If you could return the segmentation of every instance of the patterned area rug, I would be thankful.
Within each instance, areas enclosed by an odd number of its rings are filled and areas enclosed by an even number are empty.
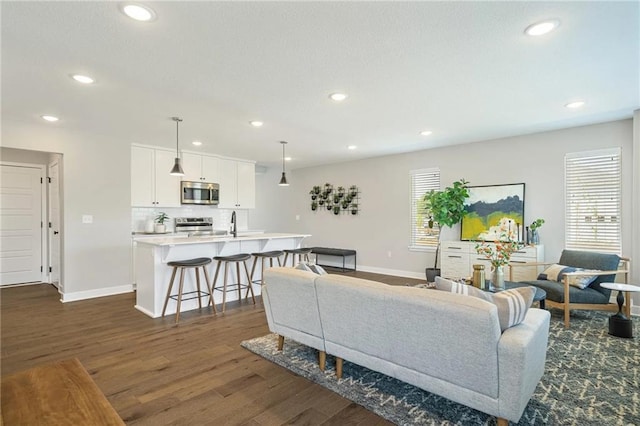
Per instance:
[[[634,318],[634,339],[624,339],[608,336],[607,313],[580,311],[572,312],[570,330],[563,329],[561,311],[552,310],[552,314],[545,372],[518,425],[574,425],[578,426],[629,425],[640,425],[640,330],[638,318]],[[363,406],[395,424],[404,425],[493,425],[497,422],[493,417],[384,375],[345,361],[343,379],[336,380],[334,358],[327,355],[327,370],[323,373],[317,367],[317,351],[286,339],[283,353],[277,351],[277,335],[271,334],[243,342],[242,346],[251,351],[339,394]]]

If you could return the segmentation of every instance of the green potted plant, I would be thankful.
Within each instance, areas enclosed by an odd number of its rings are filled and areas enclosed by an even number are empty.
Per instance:
[[[312,188],[313,193],[317,194],[316,195],[320,194],[321,190],[321,187],[319,186],[313,186],[313,190]]]
[[[158,233],[162,233],[166,232],[166,228],[165,221],[170,218],[169,217],[165,212],[159,212],[156,217],[155,219],[154,232]]]
[[[355,185],[351,185],[349,188],[349,195],[352,197],[356,197],[358,192],[358,190],[356,186]]]
[[[318,207],[318,203],[316,201],[312,201],[311,206],[312,211],[316,211]]]
[[[462,179],[454,182],[452,186],[448,187],[441,191],[432,190],[423,197],[423,205],[425,214],[428,219],[428,226],[431,228],[438,226],[440,232],[438,234],[438,241],[433,268],[426,268],[425,271],[428,283],[435,281],[435,276],[439,275],[441,271],[437,268],[441,237],[441,232],[443,227],[452,227],[461,221],[466,212],[464,208],[464,202],[469,197],[468,186],[468,182]]]
[[[309,194],[311,195],[311,199],[314,200],[316,200],[318,195],[316,194],[314,189],[310,190]]]
[[[333,211],[334,215],[338,215],[340,212],[340,207],[339,205],[335,205],[333,208]]]
[[[545,223],[545,219],[539,218],[535,220],[529,225],[528,240],[529,244],[536,245],[540,243],[538,229]]]
[[[350,209],[351,207],[351,213],[352,215],[356,215],[358,211],[358,204],[356,203],[352,203]]]

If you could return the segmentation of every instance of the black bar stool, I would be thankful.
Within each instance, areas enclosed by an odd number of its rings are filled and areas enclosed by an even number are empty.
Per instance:
[[[191,300],[197,297],[199,308],[202,308],[201,298],[204,296],[209,296],[209,301],[213,306],[214,315],[216,312],[215,304],[213,300],[213,294],[206,266],[211,263],[211,258],[197,258],[185,260],[168,262],[167,265],[173,268],[172,275],[163,307],[162,316],[165,316],[165,314],[169,299],[173,299],[177,301],[176,320],[177,324],[179,321],[181,302],[183,300]],[[184,279],[185,269],[191,269],[192,267],[195,271],[197,290],[189,292],[183,293]],[[178,269],[180,269],[180,280],[178,293],[175,295],[171,295],[172,290],[176,274]],[[201,266],[204,274],[208,292],[201,292],[199,272]],[[189,297],[183,299],[183,295],[194,295]]]
[[[277,250],[273,251],[252,253],[254,260],[250,275],[251,283],[254,284],[264,285],[265,260],[269,259],[269,266],[272,267],[274,266],[274,258],[277,259],[278,266],[282,266],[280,258],[284,253],[284,251]],[[257,265],[259,260],[261,261],[261,280],[255,280],[253,279],[255,271]],[[248,298],[249,291],[248,288],[244,299]]]
[[[302,261],[303,259],[307,262],[309,262],[309,255],[313,248],[299,248],[297,249],[285,249],[284,252],[285,253],[284,266],[286,266],[289,254],[293,255],[292,256],[292,266],[295,266],[295,256],[298,255],[298,263]]]
[[[225,313],[226,299],[226,295],[227,291],[234,291],[234,288],[227,290],[227,276],[228,266],[231,262],[236,264],[236,269],[238,298],[239,302],[242,299],[241,294],[241,289],[246,287],[248,293],[250,290],[254,305],[255,303],[255,298],[246,261],[251,258],[251,254],[242,253],[240,254],[225,256],[217,256],[212,259],[218,261],[213,282],[212,293],[214,289],[223,292],[222,312]],[[224,274],[223,287],[215,286],[218,276],[220,268],[224,262]],[[241,284],[240,273],[240,263],[243,263],[247,279],[247,285]]]

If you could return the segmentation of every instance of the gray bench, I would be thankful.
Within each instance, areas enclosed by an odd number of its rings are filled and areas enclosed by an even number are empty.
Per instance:
[[[348,249],[331,248],[321,247],[312,247],[311,253],[316,254],[316,263],[320,266],[330,266],[328,265],[321,265],[319,262],[319,255],[332,256],[342,257],[342,272],[349,270],[356,272],[357,263],[356,250]],[[354,256],[354,267],[353,269],[345,267],[345,261],[347,256]]]

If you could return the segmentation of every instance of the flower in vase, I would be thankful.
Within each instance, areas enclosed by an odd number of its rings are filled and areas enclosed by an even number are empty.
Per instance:
[[[503,266],[508,265],[512,254],[524,246],[516,240],[512,227],[503,222],[496,228],[498,238],[491,244],[484,242],[478,243],[475,247],[477,253],[487,258],[494,269],[499,266]]]

